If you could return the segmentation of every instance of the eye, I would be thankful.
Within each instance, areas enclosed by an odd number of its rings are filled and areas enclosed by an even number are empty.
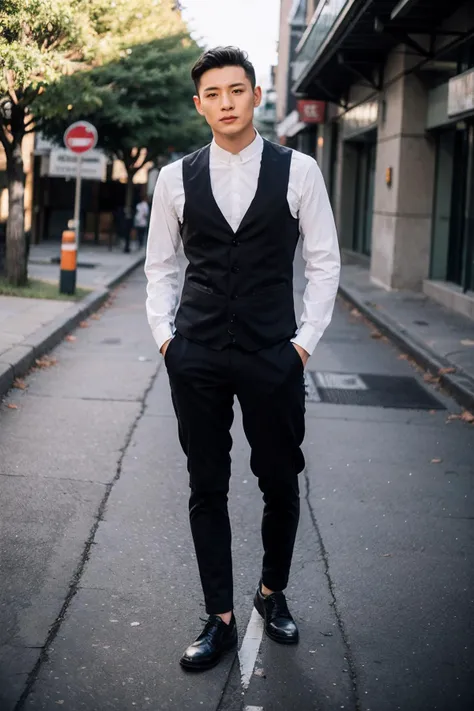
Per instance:
[[[235,92],[234,93],[240,94],[244,92],[243,91],[242,89],[237,89],[233,91]]]
[[[217,96],[217,94],[215,93],[211,93],[206,95],[208,99],[209,98],[213,98]]]

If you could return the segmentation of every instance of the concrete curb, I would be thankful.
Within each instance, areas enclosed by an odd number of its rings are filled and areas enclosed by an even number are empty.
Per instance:
[[[434,375],[440,378],[441,385],[464,407],[470,411],[474,411],[474,379],[453,362],[429,349],[426,345],[417,339],[388,315],[375,309],[367,304],[356,292],[343,284],[339,285],[339,293],[345,300],[354,306],[405,352],[411,356],[417,363]],[[455,368],[455,373],[440,374],[440,369]]]
[[[38,329],[20,345],[11,348],[0,355],[0,399],[4,397],[16,378],[23,376],[34,365],[35,360],[51,350],[85,318],[99,309],[108,298],[112,289],[127,277],[144,262],[145,256],[141,255],[134,260],[134,262],[117,271],[104,288],[94,291],[77,304],[72,304],[70,308],[47,325]]]

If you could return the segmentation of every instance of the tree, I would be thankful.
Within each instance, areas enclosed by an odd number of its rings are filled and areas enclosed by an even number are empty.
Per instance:
[[[208,128],[196,112],[192,101],[193,87],[189,74],[190,67],[200,52],[199,47],[185,34],[177,34],[131,47],[121,59],[72,77],[65,77],[45,94],[39,105],[46,136],[59,141],[68,123],[84,118],[95,125],[99,134],[99,145],[112,157],[124,162],[128,178],[125,212],[130,221],[133,196],[133,180],[136,173],[146,163],[168,153],[169,147],[178,152],[185,152],[202,144],[209,136]],[[72,97],[77,97],[72,106]]]
[[[7,226],[7,277],[12,284],[19,285],[27,283],[27,271],[24,226],[24,174],[21,149],[24,136],[41,126],[41,118],[36,109],[39,101],[60,78],[126,57],[134,44],[143,43],[147,38],[162,37],[182,31],[183,21],[172,0],[50,0],[2,0],[0,12],[0,140],[6,153],[9,200],[9,214]],[[93,92],[83,98],[93,103],[95,96]],[[57,107],[60,115],[65,108],[61,105]]]
[[[7,241],[6,270],[9,281],[16,286],[27,282],[27,272],[24,227],[24,190],[25,178],[22,159],[22,144],[24,136],[34,130],[33,105],[44,88],[62,73],[93,59],[95,52],[99,53],[97,19],[108,4],[105,0],[75,0],[65,3],[60,0],[3,0],[0,16],[0,140],[6,153],[9,200],[9,214],[7,226]]]

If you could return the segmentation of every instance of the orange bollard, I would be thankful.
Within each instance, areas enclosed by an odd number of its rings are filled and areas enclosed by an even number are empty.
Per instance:
[[[70,230],[65,230],[62,234],[60,273],[60,293],[69,294],[74,294],[76,287],[77,261],[77,245],[75,232]]]

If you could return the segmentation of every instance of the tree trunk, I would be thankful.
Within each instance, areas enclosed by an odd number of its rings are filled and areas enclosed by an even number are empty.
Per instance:
[[[126,190],[125,211],[125,215],[127,219],[132,218],[133,204],[133,192],[134,194],[133,182],[134,172],[127,170],[127,186]]]
[[[23,162],[21,152],[21,142],[16,141],[7,153],[7,168],[9,203],[9,211],[7,225],[6,248],[6,273],[9,283],[15,286],[22,286],[27,284],[26,246],[24,224],[24,204],[25,178]]]
[[[135,172],[130,170],[126,163],[127,171],[127,176],[128,178],[127,183],[125,205],[124,209],[125,221],[125,252],[130,252],[130,247],[131,233],[133,225],[133,178]]]

